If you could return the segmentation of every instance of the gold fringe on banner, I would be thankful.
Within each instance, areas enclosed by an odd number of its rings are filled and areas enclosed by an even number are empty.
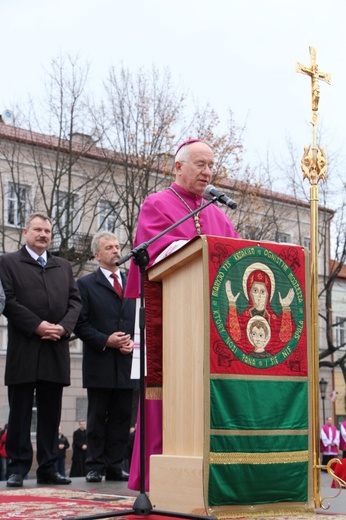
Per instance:
[[[287,520],[293,518],[300,520],[308,520],[306,519],[316,520],[317,517],[314,511],[307,511],[303,513],[301,509],[295,510],[280,510],[276,511],[270,510],[259,511],[251,513],[252,512],[241,513],[242,515],[240,517],[240,513],[228,514],[227,515],[217,514],[218,519],[223,520],[231,519],[240,520],[243,518],[248,517],[252,518],[255,520],[280,520],[282,517],[282,520]]]
[[[304,462],[308,461],[309,453],[306,449],[304,451],[272,453],[220,453],[210,452],[210,464],[275,464]]]

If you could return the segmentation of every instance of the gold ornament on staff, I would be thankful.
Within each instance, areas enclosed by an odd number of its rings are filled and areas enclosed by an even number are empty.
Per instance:
[[[319,390],[319,352],[318,329],[318,182],[326,179],[327,159],[324,149],[316,145],[316,129],[318,122],[318,108],[320,97],[319,79],[331,84],[331,77],[330,73],[319,72],[316,60],[316,51],[315,47],[309,47],[310,55],[310,68],[297,62],[296,67],[296,72],[302,73],[311,77],[311,96],[312,112],[310,121],[313,127],[313,140],[312,147],[305,145],[301,165],[304,179],[308,179],[310,183],[310,226],[311,244],[310,248],[311,256],[311,329],[312,351],[312,399],[313,471],[313,484],[315,508],[329,509],[330,505],[324,506],[320,491],[321,469],[325,468],[332,477],[339,482],[340,486],[346,484],[335,475],[331,468],[332,462],[341,462],[337,459],[333,459],[325,466],[321,466],[320,459]],[[342,488],[340,487],[338,495]]]

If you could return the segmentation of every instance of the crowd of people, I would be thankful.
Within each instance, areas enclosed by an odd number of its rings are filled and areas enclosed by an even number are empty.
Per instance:
[[[33,448],[31,440],[32,409],[35,400],[37,415],[36,438],[37,484],[68,485],[72,480],[66,476],[65,459],[69,444],[60,427],[63,387],[70,385],[70,364],[69,339],[74,332],[83,342],[83,386],[87,389],[88,399],[87,421],[82,421],[73,435],[71,476],[85,476],[88,482],[100,482],[105,474],[106,480],[128,480],[128,474],[122,467],[127,452],[132,412],[132,392],[138,385],[138,380],[131,380],[131,372],[135,311],[135,302],[123,296],[127,277],[120,273],[116,262],[120,257],[120,247],[115,234],[101,232],[94,237],[93,250],[100,267],[93,273],[75,281],[69,262],[48,252],[52,237],[52,221],[46,214],[37,213],[30,215],[23,231],[25,243],[19,251],[0,256],[0,310],[8,319],[8,340],[5,371],[5,384],[8,389],[9,417],[4,442],[2,478],[6,478],[8,487],[22,487],[24,479],[28,477],[33,461]]]
[[[326,423],[322,425],[320,436],[320,451],[322,458],[322,465],[326,467],[330,460],[335,458],[339,458],[339,451],[343,452],[342,453],[342,458],[346,458],[346,421],[340,422],[340,430],[334,425],[332,417],[328,417]],[[326,471],[326,468],[323,469]]]
[[[86,421],[80,421],[79,427],[73,434],[71,476],[85,476],[87,482],[100,482],[104,476],[108,480],[129,480],[129,458],[136,449],[135,431],[131,430],[133,393],[138,387],[138,380],[131,378],[134,337],[136,299],[138,295],[138,267],[131,264],[128,291],[126,278],[117,265],[120,255],[120,245],[115,234],[101,231],[93,237],[92,252],[99,265],[95,272],[81,277],[76,283],[69,261],[49,253],[52,236],[52,222],[50,216],[35,212],[28,218],[23,231],[24,245],[16,252],[3,254],[0,258],[0,312],[6,316],[8,325],[8,340],[5,373],[5,384],[8,390],[9,416],[2,443],[3,457],[2,478],[7,478],[7,487],[22,487],[31,469],[33,460],[33,447],[31,441],[31,427],[34,398],[37,411],[36,444],[37,480],[39,484],[67,485],[72,481],[66,475],[66,452],[70,445],[60,427],[63,388],[70,385],[70,364],[69,339],[73,333],[83,341],[83,387],[87,389],[88,404]],[[199,139],[190,139],[179,146],[176,155],[175,166],[176,180],[167,191],[148,197],[140,213],[136,242],[152,237],[203,203],[203,192],[211,180],[215,156],[209,145]],[[185,242],[201,233],[238,237],[230,220],[220,209],[212,205],[176,230],[164,236],[150,248],[151,265],[166,247],[177,241]]]

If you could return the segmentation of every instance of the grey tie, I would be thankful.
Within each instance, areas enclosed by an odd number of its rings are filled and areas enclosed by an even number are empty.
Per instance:
[[[40,256],[38,256],[37,260],[38,264],[39,262],[41,266],[44,267],[46,264],[45,260]]]

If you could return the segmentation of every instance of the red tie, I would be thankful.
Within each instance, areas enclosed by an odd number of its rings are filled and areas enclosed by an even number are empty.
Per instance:
[[[123,290],[116,273],[111,273],[111,275],[110,275],[113,279],[113,286],[116,292],[120,298],[121,300],[123,297]]]

